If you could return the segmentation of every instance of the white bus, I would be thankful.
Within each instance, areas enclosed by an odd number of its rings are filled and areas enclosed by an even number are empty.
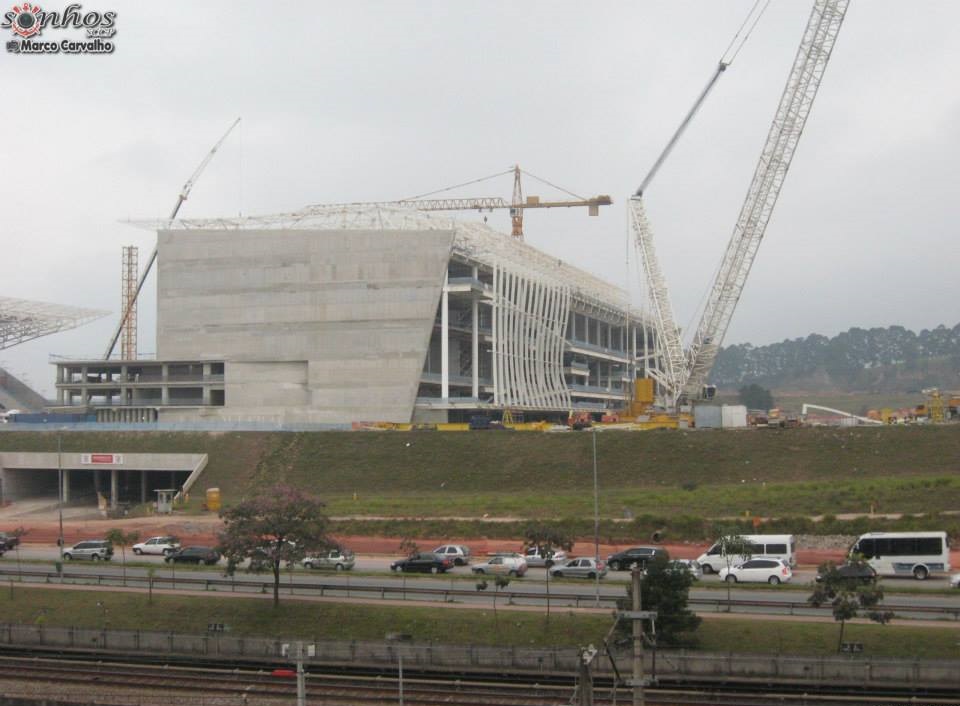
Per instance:
[[[790,567],[796,566],[796,542],[793,535],[740,535],[750,546],[752,557],[766,557],[783,559]],[[718,573],[720,569],[727,567],[727,562],[721,550],[720,542],[713,545],[697,559],[701,566],[704,573]],[[735,566],[744,562],[748,558],[743,556],[736,556],[731,558],[730,567]]]
[[[933,573],[940,574],[950,573],[950,551],[946,532],[872,532],[860,536],[849,552],[861,555],[880,576],[912,576],[916,579],[923,580]]]

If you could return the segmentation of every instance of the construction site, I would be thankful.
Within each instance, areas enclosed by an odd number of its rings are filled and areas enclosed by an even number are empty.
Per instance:
[[[517,166],[497,176],[513,176],[512,197],[429,198],[453,186],[416,198],[393,201],[316,204],[288,213],[206,219],[180,218],[179,211],[198,179],[241,120],[236,119],[185,183],[168,218],[133,223],[156,234],[156,246],[141,267],[136,246],[122,249],[120,318],[102,357],[54,359],[56,400],[45,401],[8,373],[1,389],[4,421],[16,424],[60,422],[218,429],[486,429],[502,426],[518,429],[582,428],[596,424],[626,429],[791,426],[802,424],[882,424],[947,421],[957,416],[957,395],[926,389],[926,402],[911,410],[879,409],[864,415],[810,404],[801,415],[715,404],[710,375],[766,231],[825,72],[846,11],[846,2],[817,2],[809,20],[742,205],[696,326],[680,332],[644,203],[656,175],[748,39],[762,12],[752,11],[657,159],[627,200],[631,246],[640,279],[641,302],[631,301],[630,292],[524,242],[524,215],[537,209],[585,209],[592,217],[614,202],[610,196],[545,199],[529,194],[529,175]],[[82,324],[105,313],[1,299],[3,347]],[[138,298],[150,274],[155,273],[157,303],[156,354],[145,359],[138,354]],[[511,233],[455,217],[457,212],[496,212],[509,212]]]

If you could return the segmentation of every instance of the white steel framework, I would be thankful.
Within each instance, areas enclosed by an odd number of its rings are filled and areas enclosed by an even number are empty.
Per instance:
[[[77,327],[107,315],[110,312],[7,297],[0,297],[0,350],[37,338]]]
[[[532,273],[520,273],[502,266],[495,266],[492,304],[494,405],[514,408],[566,410],[571,408],[570,394],[563,377],[563,357],[566,325],[570,306],[570,290],[560,282],[548,282]]]
[[[565,281],[571,289],[571,293],[599,310],[609,311],[611,315],[620,315],[628,308],[628,297],[625,291],[520,241],[506,236],[483,224],[460,221],[450,217],[395,205],[357,204],[358,205],[311,206],[301,211],[234,218],[135,220],[130,224],[150,230],[222,229],[227,230],[279,229],[360,230],[451,230],[455,232],[454,254],[487,262],[514,263],[520,271],[527,270]]]

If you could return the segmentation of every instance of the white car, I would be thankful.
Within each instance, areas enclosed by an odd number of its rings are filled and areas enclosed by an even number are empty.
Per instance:
[[[443,558],[450,559],[455,566],[462,566],[470,563],[471,553],[469,547],[462,545],[442,545],[433,550],[433,553]]]
[[[960,589],[960,573],[953,575],[950,579],[950,585],[951,587]]]
[[[176,537],[168,536],[159,536],[150,538],[143,542],[134,544],[132,548],[134,554],[139,555],[149,554],[169,556],[181,548],[181,544]]]
[[[486,562],[478,564],[472,567],[473,574],[487,574],[516,576],[521,577],[527,572],[528,566],[526,560],[521,556],[517,554],[501,554],[490,557]]]
[[[751,559],[729,569],[725,567],[720,570],[719,579],[732,583],[743,582],[751,582],[768,583],[772,585],[788,582],[792,579],[792,571],[789,565],[781,559],[775,558],[760,557]]]

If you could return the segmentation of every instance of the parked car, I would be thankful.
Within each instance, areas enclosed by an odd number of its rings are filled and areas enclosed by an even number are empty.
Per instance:
[[[434,554],[448,558],[453,560],[455,566],[462,566],[470,563],[471,553],[469,547],[462,545],[452,545],[443,545],[433,550]]]
[[[950,579],[950,586],[954,588],[960,588],[960,573],[953,575]]]
[[[595,579],[599,573],[601,579],[607,574],[607,567],[603,561],[598,562],[592,558],[578,558],[568,560],[561,564],[556,564],[549,569],[550,575],[557,578],[565,577],[586,578]]]
[[[158,536],[149,538],[145,541],[133,545],[132,549],[135,555],[141,555],[147,554],[151,555],[163,555],[165,556],[174,552],[181,548],[181,544],[177,538],[172,536]]]
[[[4,532],[0,532],[0,556],[2,552],[14,549],[20,542],[20,540],[18,536]]]
[[[836,571],[839,577],[843,579],[865,584],[874,583],[877,579],[877,573],[875,569],[865,562],[860,563],[844,564],[836,567]],[[818,573],[815,578],[815,582],[823,582],[824,578],[822,574]]]
[[[532,546],[526,549],[524,553],[524,557],[529,567],[544,567],[549,568],[558,563],[561,563],[567,560],[567,554],[561,549],[541,550],[541,547]]]
[[[209,547],[201,546],[189,546],[180,549],[166,556],[164,561],[168,563],[187,563],[213,565],[220,561],[221,555],[217,550]]]
[[[106,560],[110,560],[114,553],[112,545],[109,541],[103,540],[86,540],[78,543],[64,550],[63,557],[66,560],[75,560],[88,559],[93,561]]]
[[[693,559],[674,559],[669,561],[669,566],[672,568],[681,569],[690,573],[694,580],[701,580],[703,572],[699,562]]]
[[[609,556],[606,561],[612,571],[629,570],[636,566],[642,569],[646,568],[647,563],[659,556],[668,557],[668,553],[665,549],[658,547],[633,547]]]
[[[792,577],[792,571],[788,563],[781,559],[764,557],[751,559],[729,569],[725,567],[720,570],[719,576],[721,580],[733,583],[742,582],[759,582],[774,585],[790,581]]]
[[[499,554],[490,557],[486,562],[480,563],[472,567],[473,574],[487,574],[504,575],[522,577],[527,571],[528,565],[525,559],[521,556],[517,554]]]
[[[305,569],[332,569],[338,571],[354,569],[356,559],[353,551],[343,548],[335,548],[314,557],[307,557],[303,559],[302,563]]]
[[[453,560],[431,553],[419,553],[407,558],[399,560],[390,565],[391,570],[397,572],[419,572],[436,574],[445,572],[453,567]]]

